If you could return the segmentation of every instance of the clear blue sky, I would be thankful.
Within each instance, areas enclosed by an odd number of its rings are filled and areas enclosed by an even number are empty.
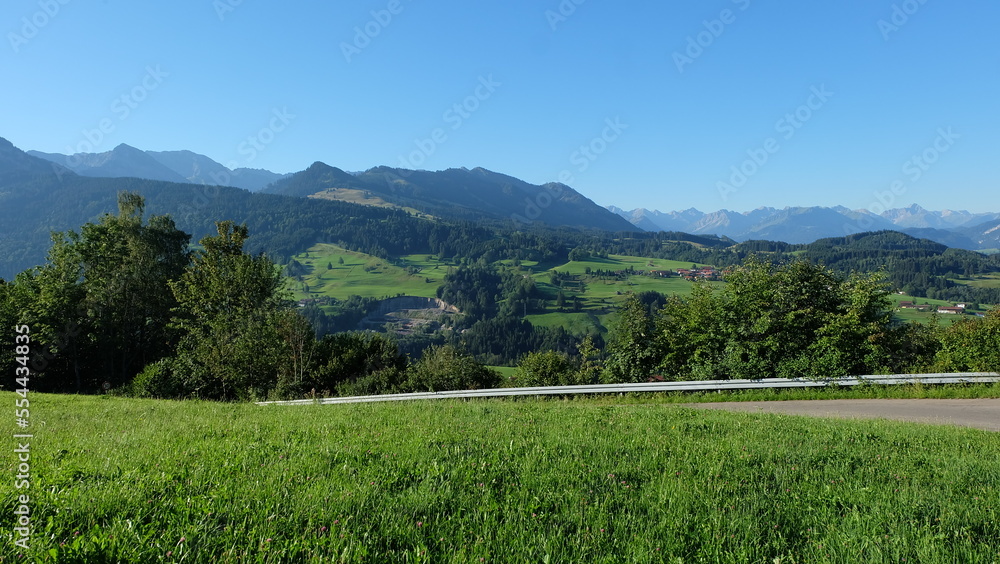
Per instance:
[[[63,153],[80,148],[105,151],[122,142],[147,150],[191,149],[225,164],[292,172],[319,160],[350,171],[407,163],[430,170],[480,166],[538,183],[571,177],[569,184],[599,204],[656,209],[747,210],[761,206],[830,205],[877,209],[879,192],[894,208],[916,203],[928,208],[1000,212],[1000,110],[1000,5],[994,0],[843,0],[839,2],[739,0],[686,1],[510,0],[503,2],[368,0],[349,2],[266,2],[243,0],[148,2],[60,0],[8,0],[3,11],[4,46],[0,46],[0,134],[21,148]],[[753,174],[731,180],[734,165]],[[924,152],[934,164],[908,162]],[[93,130],[103,125],[107,131],[100,140]]]

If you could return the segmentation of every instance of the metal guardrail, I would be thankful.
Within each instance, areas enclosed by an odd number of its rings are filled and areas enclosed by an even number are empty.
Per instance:
[[[456,398],[491,398],[496,397],[649,392],[710,391],[749,389],[823,387],[832,386],[853,386],[865,384],[892,385],[921,383],[928,384],[991,383],[1000,381],[1000,373],[990,372],[954,373],[871,375],[818,380],[773,378],[757,380],[724,380],[663,382],[541,387],[499,388],[475,390],[430,392],[368,396],[338,397],[282,401],[256,402],[260,405],[299,405],[356,403]]]

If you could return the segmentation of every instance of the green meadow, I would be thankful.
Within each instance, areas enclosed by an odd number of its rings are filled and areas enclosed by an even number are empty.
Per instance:
[[[626,293],[653,290],[669,295],[688,295],[693,287],[692,282],[677,277],[661,278],[642,275],[630,275],[621,280],[602,279],[586,274],[587,267],[593,270],[615,271],[627,269],[675,271],[679,268],[690,268],[694,263],[679,261],[612,255],[605,259],[595,259],[557,264],[541,264],[531,261],[523,261],[516,266],[510,261],[500,261],[500,266],[532,276],[543,295],[549,302],[545,313],[533,313],[526,317],[532,324],[550,327],[560,326],[572,333],[580,335],[606,331],[609,318]],[[293,258],[308,270],[297,279],[289,279],[288,288],[296,299],[323,297],[346,299],[352,295],[380,298],[401,294],[422,297],[434,297],[449,269],[458,266],[448,261],[439,261],[434,255],[410,255],[389,261],[329,244],[319,244]],[[553,271],[571,274],[574,278],[562,288],[551,285],[550,276]],[[560,289],[568,301],[561,309],[555,302]],[[579,309],[574,308],[572,298],[580,299]]]
[[[968,317],[967,315],[945,314],[939,314],[934,311],[938,306],[954,306],[953,302],[911,296],[898,294],[892,294],[888,297],[897,309],[894,312],[894,317],[900,321],[924,323],[937,323],[943,326],[948,326],[961,319]],[[921,311],[914,309],[904,309],[898,308],[898,304],[903,301],[910,301],[920,305],[930,305],[931,311]],[[983,308],[975,311],[985,311]]]
[[[606,279],[586,272],[625,270],[631,268],[644,271],[659,270],[675,272],[680,268],[690,268],[694,263],[679,261],[616,255],[611,255],[606,259],[595,258],[558,264],[542,264],[523,260],[517,267],[510,261],[500,261],[500,266],[532,276],[548,303],[545,313],[531,313],[525,318],[536,326],[561,327],[576,335],[607,331],[618,304],[628,292],[656,291],[668,295],[689,295],[694,283],[677,276],[662,278],[645,275],[632,275],[619,279]],[[288,286],[296,299],[312,297],[329,297],[345,299],[352,295],[367,297],[392,297],[400,294],[422,297],[434,297],[449,269],[458,267],[452,262],[438,260],[434,255],[411,255],[388,261],[328,244],[319,244],[294,258],[309,271],[298,280],[289,279]],[[894,313],[898,320],[930,323],[935,319],[942,325],[949,325],[965,316],[943,315],[900,308]],[[897,304],[901,301],[913,301],[934,306],[951,306],[951,302],[894,294],[889,297]],[[1000,277],[983,277],[972,280],[955,280],[961,283],[982,287],[1000,287]],[[550,279],[552,271],[570,274],[573,278],[560,288],[552,284]],[[566,301],[561,309],[555,302],[561,290]],[[708,282],[722,286],[723,282]],[[574,306],[574,297],[580,305]]]
[[[367,297],[391,297],[401,294],[420,297],[435,297],[436,290],[443,280],[449,265],[435,260],[433,256],[419,255],[408,256],[392,262],[362,253],[353,252],[331,244],[320,244],[312,247],[306,252],[293,257],[309,271],[301,277],[303,281],[289,280],[289,288],[297,299],[322,296],[345,299],[352,295]],[[409,273],[406,267],[412,267]]]
[[[30,509],[33,530],[27,555],[12,544],[14,522],[16,458],[12,445],[1,466],[10,478],[0,481],[4,505],[1,562],[111,563],[468,562],[515,563],[562,562],[784,562],[947,563],[1000,561],[1000,434],[968,429],[879,421],[848,421],[693,410],[682,406],[603,400],[454,401],[289,407],[34,394],[31,398],[32,420]],[[0,398],[13,406],[15,395],[5,392]]]
[[[983,276],[972,279],[959,278],[954,280],[955,282],[968,285],[973,287],[990,288],[1000,288],[1000,276],[994,275],[986,275],[988,276]]]

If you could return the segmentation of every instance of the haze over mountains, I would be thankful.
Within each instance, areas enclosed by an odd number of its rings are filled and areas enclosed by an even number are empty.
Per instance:
[[[538,221],[546,225],[617,231],[634,231],[634,226],[563,184],[533,185],[513,177],[479,168],[438,171],[415,171],[381,166],[355,174],[318,162],[301,172],[283,175],[264,170],[241,168],[231,170],[208,157],[189,151],[145,152],[124,143],[105,153],[68,155],[28,151],[28,155],[44,159],[82,176],[110,178],[130,177],[170,182],[239,187],[251,191],[299,197],[310,197],[400,208],[449,219]]]
[[[889,210],[880,215],[864,210],[852,210],[845,207],[789,207],[782,209],[764,207],[743,213],[727,210],[705,213],[693,208],[681,211],[664,212],[639,209],[628,211],[612,206],[607,207],[638,227],[650,231],[677,231],[695,234],[712,234],[726,236],[738,241],[755,240],[782,241],[795,244],[808,243],[821,238],[842,236],[853,233],[881,230],[901,231],[916,237],[927,238],[949,246],[973,250],[995,248],[1000,244],[1000,213],[975,213],[949,210],[929,211],[915,204],[908,207]]]
[[[72,155],[26,151],[29,155],[47,160],[83,176],[98,177],[131,177],[172,182],[240,187],[250,191],[257,191],[274,182],[288,176],[261,169],[239,168],[232,170],[206,156],[185,150],[177,151],[143,151],[125,144],[120,144],[112,150],[102,153],[80,153]]]
[[[480,168],[437,171],[417,171],[381,166],[353,174],[321,162],[295,174],[281,174],[259,169],[239,168],[232,170],[206,156],[189,151],[145,151],[123,144],[106,153],[66,155],[31,151],[25,154],[4,139],[0,151],[0,166],[21,179],[39,174],[72,174],[94,178],[134,178],[182,184],[230,186],[267,194],[373,205],[450,220],[539,222],[545,225],[621,232],[638,230],[679,232],[723,236],[737,241],[768,240],[798,244],[865,231],[894,230],[954,247],[975,250],[1000,248],[1000,213],[972,213],[965,211],[930,211],[915,205],[875,215],[867,210],[853,210],[843,207],[792,207],[781,209],[765,207],[746,212],[723,210],[707,213],[695,209],[667,212],[639,209],[628,211],[613,206],[601,207],[568,186],[558,183],[535,185],[507,175]]]
[[[433,172],[409,170],[380,166],[355,175],[317,161],[308,169],[265,188],[262,192],[292,196],[323,198],[417,210],[428,215],[454,219],[475,220],[514,220],[526,224],[537,220],[547,225],[619,231],[636,231],[633,225],[591,201],[568,186],[558,183],[535,185],[510,176],[480,168],[469,169],[463,168]]]

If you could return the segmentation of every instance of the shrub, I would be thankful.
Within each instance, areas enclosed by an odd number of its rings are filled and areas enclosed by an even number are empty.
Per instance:
[[[513,378],[514,385],[521,387],[578,385],[591,383],[584,378],[571,360],[563,353],[552,351],[532,352],[525,356],[518,365]]]
[[[398,392],[403,380],[408,361],[406,357],[400,353],[396,342],[390,338],[376,333],[351,332],[325,336],[319,343],[319,357],[322,364],[314,370],[311,378],[312,386],[318,390],[338,390],[338,395],[368,395]]]
[[[985,319],[967,319],[959,321],[941,332],[941,347],[936,356],[937,368],[942,371],[951,372],[981,371],[986,372],[1000,371],[1000,307],[989,312]]]
[[[130,384],[129,395],[134,397],[164,399],[179,399],[185,396],[184,384],[177,376],[172,367],[172,362],[169,358],[147,365],[143,371],[136,376]]]
[[[421,358],[410,370],[409,377],[403,387],[406,392],[414,392],[483,389],[497,387],[501,380],[501,375],[496,371],[479,364],[472,357],[450,345],[429,347]]]
[[[344,380],[336,386],[336,395],[341,396],[361,396],[399,393],[406,378],[406,372],[398,367],[387,367],[361,376],[354,380]]]

